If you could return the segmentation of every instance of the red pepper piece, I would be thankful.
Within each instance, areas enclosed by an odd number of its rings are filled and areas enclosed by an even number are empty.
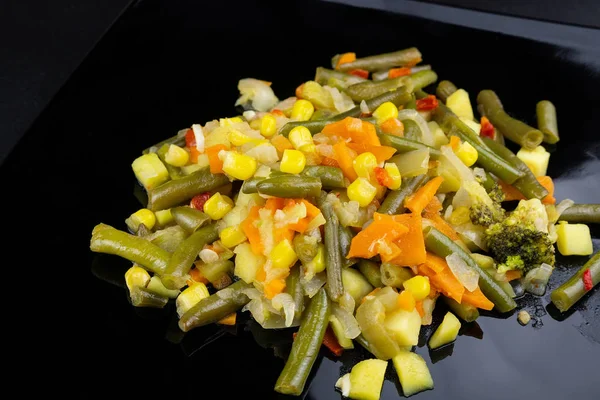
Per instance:
[[[416,109],[419,111],[423,111],[432,110],[438,107],[438,102],[437,98],[433,95],[428,95],[427,97],[422,99],[418,99],[416,102]]]

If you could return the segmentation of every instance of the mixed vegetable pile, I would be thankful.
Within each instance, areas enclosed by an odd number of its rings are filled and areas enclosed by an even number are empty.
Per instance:
[[[378,400],[389,359],[393,360],[405,396],[433,387],[433,380],[423,359],[411,350],[418,342],[421,326],[431,324],[434,307],[442,301],[449,310],[427,343],[434,349],[455,341],[462,321],[473,322],[483,310],[507,313],[517,307],[515,300],[526,292],[543,296],[555,262],[555,244],[562,255],[592,255],[593,247],[588,223],[600,223],[600,204],[576,204],[566,199],[555,205],[553,180],[546,174],[550,154],[541,144],[559,142],[555,107],[548,100],[537,103],[537,129],[508,115],[495,92],[483,89],[476,98],[480,119],[476,120],[468,93],[448,81],[440,81],[432,95],[422,90],[438,81],[430,65],[417,65],[423,60],[417,48],[361,58],[350,52],[332,58],[332,69],[317,67],[315,79],[299,85],[294,96],[279,102],[268,82],[243,78],[238,85],[241,95],[235,104],[244,110],[242,115],[192,125],[175,136],[145,150],[131,165],[136,177],[148,194],[148,205],[125,220],[129,233],[101,223],[92,231],[92,251],[119,255],[134,263],[124,276],[133,306],[162,308],[173,298],[183,332],[211,323],[234,325],[239,312],[248,311],[265,330],[298,327],[289,357],[274,389],[278,392],[300,396],[322,343],[336,355],[358,343],[376,357],[357,364],[335,384],[345,396],[356,399]],[[551,293],[551,301],[563,313],[600,282],[600,256],[597,252],[572,278]],[[516,154],[504,145],[505,138],[520,147]],[[527,315],[519,314],[519,322],[528,323]]]

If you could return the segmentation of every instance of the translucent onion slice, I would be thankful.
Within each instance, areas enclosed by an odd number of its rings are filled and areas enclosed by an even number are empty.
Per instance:
[[[466,289],[471,292],[475,290],[478,286],[479,274],[475,270],[471,269],[459,255],[455,253],[446,256],[446,261],[453,274]]]

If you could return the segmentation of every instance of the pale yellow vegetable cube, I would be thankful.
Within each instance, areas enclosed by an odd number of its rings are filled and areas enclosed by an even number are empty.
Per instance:
[[[165,166],[159,158],[157,154],[153,153],[148,153],[136,158],[132,164],[132,168],[135,175],[139,182],[148,190],[152,189],[167,181],[169,178],[169,173]]]
[[[474,120],[474,116],[473,111],[469,97],[469,94],[463,89],[459,89],[447,98],[446,102],[446,106],[450,108],[458,117],[466,118],[470,120]]]
[[[447,312],[442,322],[436,330],[432,336],[429,341],[429,346],[431,349],[435,349],[452,342],[455,340],[458,334],[461,324],[457,317],[451,313]]]
[[[401,352],[391,359],[392,360],[400,381],[404,395],[407,397],[425,390],[432,389],[434,388],[434,383],[429,370],[423,358],[418,354],[410,352]]]
[[[349,268],[343,268],[342,271],[342,283],[345,291],[347,291],[353,298],[356,304],[358,305],[364,296],[365,296],[373,290],[373,288],[365,277],[359,272],[353,269]]]
[[[360,362],[353,367],[350,373],[350,390],[349,397],[358,400],[379,400],[382,387],[387,366],[387,362],[382,360],[374,359],[368,359]]]
[[[161,228],[164,227],[174,221],[174,219],[171,213],[171,209],[167,209],[165,210],[160,210],[155,212],[156,221],[157,225]]]
[[[546,175],[547,170],[549,162],[550,154],[551,153],[547,152],[543,146],[539,146],[532,150],[529,150],[522,148],[518,151],[517,156],[520,159],[530,168],[533,174],[537,177]]]
[[[250,243],[242,243],[235,247],[234,252],[236,254],[234,274],[247,283],[252,283],[256,276],[258,270],[266,261],[264,256],[253,254]]]
[[[470,128],[478,135],[479,135],[481,127],[481,125],[473,120],[463,117],[462,117],[459,119],[463,122]]]
[[[384,325],[386,329],[394,338],[399,346],[413,346],[418,344],[419,335],[421,327],[421,316],[415,308],[411,312],[400,309],[386,314]]]
[[[570,224],[562,222],[556,226],[557,242],[558,251],[563,255],[591,255],[593,252],[593,247],[590,230],[588,226],[584,224]]]
[[[333,315],[330,315],[329,320],[332,330],[341,347],[345,349],[353,349],[354,347],[352,340],[345,335],[343,327],[341,323],[337,317]]]

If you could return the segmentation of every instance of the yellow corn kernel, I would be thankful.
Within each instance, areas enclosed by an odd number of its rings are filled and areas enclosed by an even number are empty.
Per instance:
[[[148,209],[143,208],[139,210],[134,213],[128,218],[125,221],[127,225],[131,231],[136,232],[141,224],[144,224],[148,229],[152,229],[156,222],[156,217],[154,213]]]
[[[183,314],[203,299],[209,297],[209,293],[204,283],[200,282],[196,282],[191,286],[190,286],[183,291],[177,296],[176,303],[177,314],[181,317]]]
[[[429,278],[424,276],[418,275],[403,282],[403,285],[406,290],[409,290],[417,301],[420,301],[424,299],[429,295],[430,291],[430,285]]]
[[[295,264],[298,259],[296,254],[292,246],[288,240],[284,238],[284,240],[278,243],[271,251],[269,255],[269,260],[271,261],[273,268],[278,268],[289,269]]]
[[[210,218],[214,220],[218,220],[224,217],[233,207],[233,201],[228,196],[224,196],[217,192],[206,201],[204,205],[204,211]]]
[[[537,177],[546,175],[547,169],[549,162],[550,154],[543,146],[539,146],[532,150],[528,150],[521,148],[517,153],[517,157],[523,161],[530,169],[535,176]]]
[[[221,242],[224,246],[228,248],[232,248],[243,242],[247,240],[247,238],[240,226],[236,225],[237,226],[231,226],[221,231],[220,236]]]
[[[155,212],[156,222],[158,227],[163,227],[169,224],[174,221],[173,217],[171,213],[171,209],[167,209],[165,210],[160,210]]]
[[[309,154],[316,155],[316,146],[313,144],[306,144],[302,146],[298,148],[298,150],[304,153]]]
[[[168,150],[165,155],[165,161],[169,164],[177,167],[181,167],[187,164],[189,160],[189,153],[182,148],[176,145],[171,144]]]
[[[277,125],[276,127],[277,122],[275,117],[270,114],[266,114],[261,118],[259,127],[261,135],[265,137],[271,137],[275,134],[277,130]]]
[[[359,177],[352,183],[348,186],[347,190],[347,194],[350,200],[358,202],[361,207],[365,207],[369,205],[373,200],[377,192],[377,188],[370,183],[367,179]]]
[[[219,119],[219,123],[220,127],[229,127],[233,125],[235,123],[240,123],[244,121],[239,117],[234,117],[232,118],[221,118]]]
[[[291,130],[288,136],[288,140],[290,141],[292,145],[295,149],[299,149],[305,145],[313,144],[313,140],[312,135],[307,127],[301,126],[297,126]]]
[[[144,269],[135,264],[131,268],[126,271],[125,276],[125,282],[130,292],[133,288],[138,287],[146,287],[151,278],[148,272]]]
[[[305,167],[306,163],[306,158],[304,154],[300,151],[296,150],[288,149],[284,150],[280,166],[280,170],[283,172],[295,174],[302,172]]]
[[[359,177],[369,179],[374,170],[378,163],[376,158],[374,154],[370,152],[366,152],[359,155],[354,159],[353,164],[353,168]]]
[[[385,102],[378,107],[373,113],[373,115],[376,119],[378,124],[380,124],[391,118],[398,118],[398,108],[391,102]]]
[[[235,146],[241,146],[253,140],[253,139],[239,131],[240,130],[232,129],[228,132],[228,140]]]
[[[308,121],[312,116],[314,112],[314,107],[311,102],[303,99],[300,99],[295,102],[292,108],[291,115],[291,119],[297,121]]]
[[[471,144],[467,142],[463,142],[458,148],[455,153],[462,162],[468,167],[472,166],[476,162],[478,158],[478,152]]]
[[[249,126],[253,129],[256,130],[260,130],[262,121],[262,118],[256,118],[249,122]]]
[[[148,190],[160,185],[169,179],[169,174],[165,166],[156,153],[149,153],[141,156],[134,160],[132,167],[134,173],[139,182]]]
[[[384,168],[388,174],[391,179],[391,183],[388,184],[387,187],[392,190],[396,190],[400,188],[402,181],[401,175],[400,173],[397,165],[393,163],[385,163]]]
[[[223,164],[223,171],[235,179],[244,180],[251,178],[254,174],[258,166],[256,160],[249,156],[232,151],[227,151],[222,158]]]
[[[593,245],[589,227],[584,224],[570,224],[562,222],[556,226],[557,240],[557,248],[562,255],[591,255],[593,252]]]
[[[453,225],[461,225],[465,223],[470,222],[470,211],[468,207],[464,206],[460,206],[453,210],[449,218],[449,223]]]

